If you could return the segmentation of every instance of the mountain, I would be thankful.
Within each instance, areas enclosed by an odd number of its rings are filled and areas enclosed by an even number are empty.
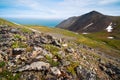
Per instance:
[[[65,20],[56,26],[56,27],[65,29],[76,32],[80,33],[83,32],[96,32],[103,31],[109,26],[113,26],[111,27],[115,28],[117,24],[116,23],[120,17],[115,16],[111,16],[105,15],[96,11],[92,11],[88,13],[81,16],[68,18],[69,19]]]

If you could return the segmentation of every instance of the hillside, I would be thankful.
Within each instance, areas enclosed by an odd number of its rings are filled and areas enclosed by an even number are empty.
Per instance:
[[[112,47],[112,48],[117,50],[120,51],[120,45],[119,47],[120,41],[120,17],[118,16],[111,16],[105,15],[96,11],[91,11],[93,12],[90,12],[81,16],[76,17],[76,21],[74,21],[74,23],[69,25],[66,25],[64,23],[68,21],[71,22],[73,21],[70,19],[68,19],[57,25],[57,28],[60,28],[65,29],[79,33],[85,37],[86,37],[90,39],[95,40],[95,41],[104,43],[104,44],[110,46],[108,47]],[[107,28],[111,28],[110,33],[109,30],[107,30]],[[66,26],[68,27],[66,28],[63,27]],[[108,49],[104,50],[107,51],[107,50]],[[65,26],[61,26],[63,25],[64,25]],[[98,43],[100,44],[102,43]],[[69,21],[70,20],[72,21]]]
[[[80,35],[76,33],[69,31],[61,29],[55,28],[51,28],[39,26],[25,26],[17,24],[12,23],[5,20],[3,24],[3,20],[4,19],[0,20],[0,79],[3,80],[54,80],[58,80],[56,79],[63,80],[119,80],[120,76],[120,60],[119,50],[117,50],[108,45],[103,43],[103,42],[86,37],[84,35]]]
[[[76,32],[81,33],[85,32],[86,33],[92,33],[90,32],[94,33],[93,32],[105,31],[108,26],[110,25],[114,28],[116,29],[116,26],[118,26],[117,22],[119,21],[120,17],[115,16],[111,16],[105,15],[96,11],[92,11],[90,12],[85,14],[74,18],[74,19],[69,18],[66,20],[57,25],[56,27],[65,29]],[[75,22],[70,24],[69,23],[69,22]],[[65,27],[66,25],[67,27],[68,28]]]

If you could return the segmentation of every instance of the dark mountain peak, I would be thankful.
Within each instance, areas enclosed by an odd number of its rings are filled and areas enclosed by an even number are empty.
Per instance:
[[[95,14],[102,14],[100,12],[96,11],[92,10],[94,11],[92,11],[88,13]]]
[[[85,15],[94,16],[103,16],[103,14],[97,11],[92,11],[84,15],[87,16]]]

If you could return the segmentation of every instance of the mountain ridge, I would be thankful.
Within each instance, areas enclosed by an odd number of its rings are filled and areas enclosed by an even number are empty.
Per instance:
[[[85,32],[91,32],[89,33],[93,32],[97,32],[105,30],[110,23],[112,22],[113,24],[113,27],[115,27],[114,24],[116,24],[116,22],[120,17],[120,16],[113,16],[105,15],[96,11],[92,11],[90,12],[80,16],[76,17],[76,19],[70,20],[69,18],[66,20],[62,22],[55,27],[60,28],[61,28],[76,32],[80,33]],[[68,24],[67,25],[64,23],[67,23],[67,21],[72,22],[74,21],[74,23]],[[90,24],[92,23],[92,25],[91,25],[85,29],[85,27],[89,25]],[[66,25],[67,27],[68,28],[65,27]]]

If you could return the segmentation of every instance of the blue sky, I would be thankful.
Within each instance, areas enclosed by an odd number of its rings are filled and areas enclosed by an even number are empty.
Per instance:
[[[10,17],[15,18],[32,18],[49,19],[63,19],[73,16],[78,16],[91,11],[94,10],[98,11],[105,14],[111,15],[120,16],[120,0],[0,0],[0,17],[4,17],[6,18]]]

